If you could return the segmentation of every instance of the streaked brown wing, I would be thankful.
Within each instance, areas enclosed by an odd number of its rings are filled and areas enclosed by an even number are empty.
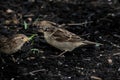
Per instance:
[[[76,42],[83,41],[85,40],[81,38],[75,34],[68,31],[67,30],[58,28],[58,30],[51,36],[58,41],[63,42]]]
[[[10,47],[14,44],[12,43],[16,43],[16,40],[12,39],[14,38],[12,37],[11,36],[7,38],[8,37],[2,36],[0,40],[0,47],[8,48],[8,47],[12,48]]]

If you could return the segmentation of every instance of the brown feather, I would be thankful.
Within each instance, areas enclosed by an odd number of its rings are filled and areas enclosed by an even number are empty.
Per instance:
[[[58,29],[52,36],[54,39],[60,42],[74,42],[85,41],[83,40],[85,39],[81,38],[75,34],[68,31],[67,30],[58,28]]]

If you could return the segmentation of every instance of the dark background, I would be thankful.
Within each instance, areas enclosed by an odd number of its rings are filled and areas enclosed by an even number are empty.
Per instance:
[[[11,56],[12,55],[8,55],[2,54],[1,59],[0,72],[1,80],[120,80],[120,49],[119,51],[120,45],[120,1],[118,0],[0,0],[0,34],[5,35],[10,35],[16,33],[22,33],[28,36],[30,36],[34,34],[39,34],[33,38],[33,40],[23,46],[22,49],[12,56],[18,61],[15,62]],[[43,34],[39,33],[34,30],[36,28],[31,24],[38,19],[42,21],[43,20],[47,20],[55,22],[59,24],[79,23],[90,22],[92,22],[83,25],[79,25],[65,26],[64,28],[80,36],[85,39],[92,41],[97,42],[104,44],[103,46],[97,46],[91,45],[79,47],[74,50],[75,51],[65,53],[63,57],[55,58],[51,58],[51,55],[57,55],[63,52],[59,50],[46,43],[43,37]],[[25,28],[25,21],[28,25],[28,28]],[[4,62],[1,60],[4,59]]]

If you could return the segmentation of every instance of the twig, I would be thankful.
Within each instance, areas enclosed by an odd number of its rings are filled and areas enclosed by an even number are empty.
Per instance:
[[[120,35],[115,34],[112,36],[119,38],[120,38]]]
[[[80,26],[85,25],[89,23],[93,23],[93,21],[88,21],[90,22],[84,21],[86,22],[78,23],[70,23],[64,24],[64,23],[60,25],[57,26],[59,27],[63,27],[67,25],[68,26],[78,26],[82,25]]]
[[[93,21],[88,21],[90,22],[84,21],[86,22],[78,23],[71,23],[65,24],[70,26],[75,25],[82,25],[90,23],[93,23]]]
[[[31,75],[35,75],[33,74],[41,71],[47,71],[44,69],[39,69],[41,70],[35,70],[28,73]]]
[[[99,80],[103,80],[99,77],[95,76],[91,76],[91,79]]]
[[[116,52],[118,53],[114,53],[113,56],[120,55],[120,52]]]

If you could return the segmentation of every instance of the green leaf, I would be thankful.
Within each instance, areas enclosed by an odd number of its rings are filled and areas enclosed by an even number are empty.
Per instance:
[[[30,50],[34,53],[36,52],[39,53],[40,52],[39,49],[34,48]]]
[[[24,21],[24,28],[25,30],[28,29],[28,23],[27,25],[26,21]]]
[[[29,38],[29,40],[33,40],[33,38],[38,34],[32,34]]]

